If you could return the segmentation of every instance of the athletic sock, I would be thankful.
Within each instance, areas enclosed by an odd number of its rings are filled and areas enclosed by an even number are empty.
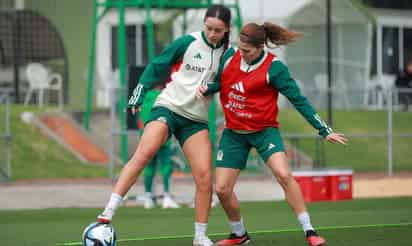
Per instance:
[[[206,237],[207,223],[201,223],[195,222],[195,238],[199,238]]]
[[[229,221],[229,222],[231,229],[232,233],[233,233],[237,236],[243,236],[246,232],[245,226],[244,226],[243,222],[243,218],[241,218],[240,221]]]
[[[302,227],[304,231],[305,232],[309,230],[313,230],[314,232],[314,229],[311,223],[309,214],[305,211],[306,212],[301,213],[297,216],[298,220],[302,226]]]
[[[123,197],[115,193],[112,193],[103,213],[109,215],[111,218],[114,214],[114,213],[120,205],[123,199],[121,198]]]

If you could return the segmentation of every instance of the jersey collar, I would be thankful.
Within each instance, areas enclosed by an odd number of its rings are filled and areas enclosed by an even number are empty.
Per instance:
[[[203,40],[207,46],[213,49],[217,49],[221,47],[222,47],[223,43],[223,42],[218,43],[220,44],[215,45],[211,44],[207,39],[205,34],[203,30],[201,33],[201,35]]]
[[[244,59],[242,57],[241,60],[240,69],[245,72],[250,72],[258,68],[263,62],[266,59],[267,53],[265,50],[262,50],[261,54],[253,61],[250,64],[246,63]]]
[[[256,64],[260,61],[262,61],[260,60],[264,57],[265,53],[265,52],[262,48],[262,50],[258,57],[249,64],[251,66],[255,65]]]

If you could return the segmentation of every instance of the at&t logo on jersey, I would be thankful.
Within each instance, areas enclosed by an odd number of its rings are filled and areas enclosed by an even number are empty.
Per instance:
[[[202,73],[206,70],[206,68],[194,65],[188,64],[186,64],[185,67],[186,70],[191,71]]]

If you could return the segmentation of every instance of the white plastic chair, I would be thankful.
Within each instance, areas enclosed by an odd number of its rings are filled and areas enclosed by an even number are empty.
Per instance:
[[[27,78],[29,85],[29,87],[25,98],[24,105],[28,104],[31,98],[33,93],[37,91],[38,93],[38,106],[41,107],[43,106],[44,98],[44,94],[45,90],[54,90],[58,92],[58,101],[59,107],[61,110],[63,103],[62,76],[57,73],[52,73],[43,65],[39,63],[31,63],[27,66],[26,71]]]
[[[365,88],[364,105],[369,109],[383,109],[385,102],[386,97],[386,93],[390,91],[394,86],[396,76],[388,74],[383,74],[380,76],[375,76],[365,83]],[[393,102],[394,106],[398,104],[396,96]]]

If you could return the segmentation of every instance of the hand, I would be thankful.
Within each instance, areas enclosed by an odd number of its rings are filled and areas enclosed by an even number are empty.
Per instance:
[[[330,133],[330,134],[326,136],[326,140],[329,142],[334,144],[338,143],[340,144],[347,145],[348,140],[345,136],[344,134],[340,133]]]
[[[204,94],[207,90],[208,89],[207,85],[203,85],[199,86],[196,90],[196,97],[199,99],[203,99],[205,98]]]
[[[141,111],[141,107],[140,106],[136,107],[135,108],[134,106],[130,108],[131,110],[132,115],[136,115],[134,114]]]

